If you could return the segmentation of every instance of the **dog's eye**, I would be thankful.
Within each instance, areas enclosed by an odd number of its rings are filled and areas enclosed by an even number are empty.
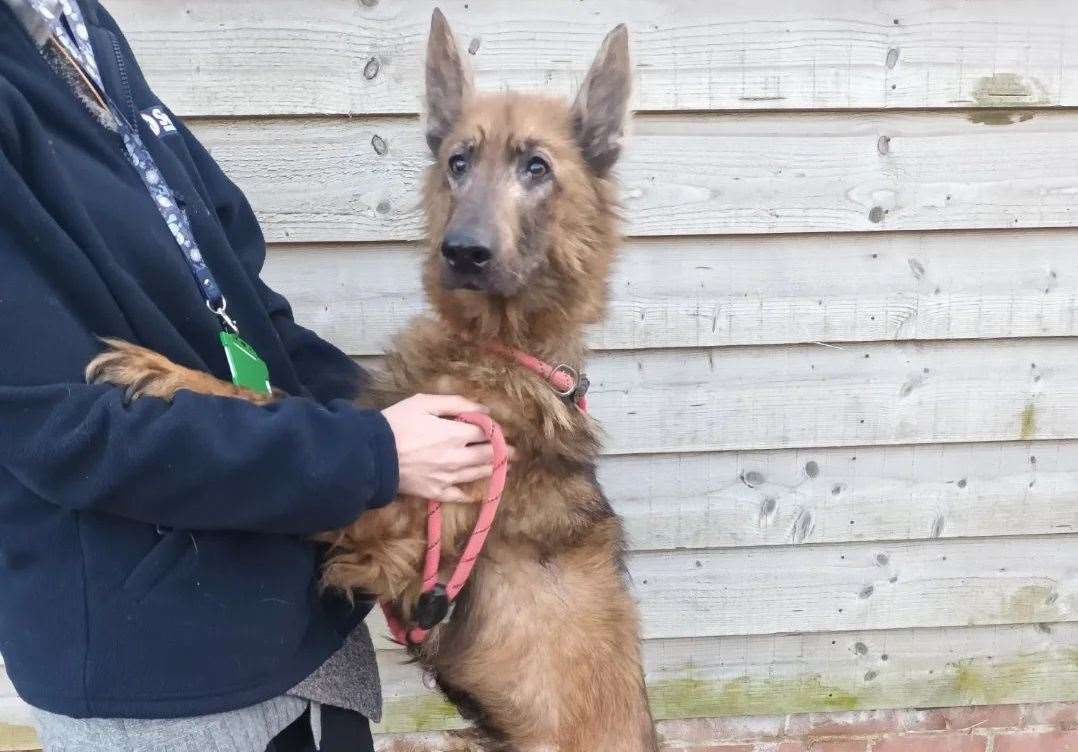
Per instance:
[[[462,175],[467,169],[468,163],[466,158],[461,154],[455,154],[449,158],[448,165],[450,172],[456,175]]]
[[[532,157],[527,164],[527,171],[532,178],[540,178],[544,176],[549,172],[550,168],[546,161],[539,157]]]

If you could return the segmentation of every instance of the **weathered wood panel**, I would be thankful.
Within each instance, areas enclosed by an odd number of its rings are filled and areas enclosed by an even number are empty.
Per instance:
[[[122,22],[159,94],[183,115],[410,113],[420,108],[422,57],[431,8],[437,3],[446,11],[476,70],[479,86],[527,88],[569,93],[580,80],[604,34],[617,22],[629,23],[636,67],[637,108],[647,110],[1015,106],[1078,104],[1078,36],[1073,5],[1063,0],[1015,3],[1004,0],[960,4],[903,0],[881,6],[854,0],[830,0],[705,3],[680,0],[553,4],[542,0],[437,0],[380,3],[337,0],[261,0],[258,4],[195,0],[179,3],[112,0],[107,4]]]
[[[633,550],[690,549],[794,544],[1032,535],[1078,532],[1078,441],[853,448],[606,457],[600,465],[600,479],[615,508],[624,519]]]
[[[645,637],[660,638],[1024,623],[1073,620],[1078,614],[1078,535],[1021,538],[872,543],[637,553],[630,556],[628,564],[638,596],[647,605],[641,614]]]
[[[629,234],[641,236],[707,234],[1039,227],[1069,226],[1078,221],[1078,175],[1073,166],[1078,147],[1078,113],[1041,111],[1025,113],[1016,123],[987,125],[960,114],[923,113],[763,115],[640,116],[620,174]],[[194,126],[227,171],[247,190],[271,240],[324,241],[416,239],[422,235],[416,185],[428,159],[416,119],[333,119],[206,120]],[[386,144],[373,147],[375,135]]]
[[[852,234],[634,240],[627,243],[611,282],[612,301],[607,322],[590,338],[593,348],[624,349],[854,341],[1078,336],[1078,275],[1074,271],[1078,230],[1039,231]],[[263,277],[291,300],[298,320],[322,333],[351,355],[378,354],[412,316],[425,310],[418,269],[424,250],[416,245],[302,246],[285,244],[272,248]]]
[[[1041,625],[883,631],[649,641],[645,645],[645,663],[653,710],[659,719],[903,707],[927,707],[1043,701],[1048,688],[1055,700],[1078,700],[1078,664],[1074,647],[1078,642],[1078,624]],[[386,699],[386,713],[379,730],[385,732],[443,729],[462,725],[455,712],[440,697],[424,687],[416,666],[403,664],[402,654],[383,652],[379,654]]]
[[[645,639],[659,639],[869,630],[996,625],[1078,621],[1078,535],[857,543],[636,552],[626,560],[636,595],[642,604],[642,626]],[[369,619],[379,649],[393,649],[380,614]]]
[[[692,451],[1077,438],[1078,428],[1078,363],[1074,341],[1066,339],[917,343],[693,349],[603,353],[593,357],[589,365],[592,410],[607,432],[606,449],[615,454]]]

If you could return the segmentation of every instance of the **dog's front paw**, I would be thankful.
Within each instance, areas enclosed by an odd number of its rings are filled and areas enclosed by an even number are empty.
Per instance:
[[[106,349],[89,363],[85,372],[86,381],[91,384],[108,384],[125,388],[124,398],[127,403],[142,396],[152,396],[171,400],[180,387],[178,373],[183,369],[157,353],[121,340],[105,338]]]

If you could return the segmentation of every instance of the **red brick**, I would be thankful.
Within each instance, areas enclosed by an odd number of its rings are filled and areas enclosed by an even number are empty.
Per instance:
[[[722,742],[737,742],[760,739],[777,739],[783,737],[784,716],[747,716],[718,718],[662,721],[657,726],[658,731],[665,744],[674,749],[686,748]]]
[[[945,708],[928,711],[926,715],[935,720],[935,725],[941,730],[961,730],[981,728],[1013,728],[1022,726],[1024,714],[1022,706],[1014,705],[988,706],[957,708]]]
[[[1078,729],[1078,703],[1051,703],[1045,704],[1025,706],[1026,726],[1036,726],[1041,725],[1053,727],[1060,730],[1071,730]]]
[[[898,711],[864,711],[860,712],[828,713],[817,713],[793,715],[788,718],[786,724],[787,735],[793,737],[825,737],[881,734],[898,729]]]
[[[807,748],[807,752],[867,752],[868,746],[867,740],[862,740],[849,739],[845,740],[831,739],[820,739],[810,742]]]
[[[965,734],[952,733],[942,734],[913,734],[887,737],[877,742],[872,746],[872,752],[985,752],[987,744],[987,737]]]
[[[762,746],[758,748],[758,752],[804,752],[804,744],[800,741],[784,741],[770,749]]]
[[[1072,731],[1058,731],[1043,733],[1000,734],[995,737],[994,746],[995,752],[1078,752],[1078,732]]]

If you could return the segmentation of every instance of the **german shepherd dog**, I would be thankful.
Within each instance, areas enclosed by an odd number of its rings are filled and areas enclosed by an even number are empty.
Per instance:
[[[607,36],[574,102],[513,93],[475,94],[445,16],[434,11],[426,58],[427,141],[434,156],[423,191],[430,243],[422,278],[435,314],[414,320],[396,342],[364,403],[380,409],[415,393],[459,394],[488,406],[516,451],[497,520],[470,579],[449,618],[410,652],[475,727],[456,737],[451,749],[519,752],[656,752],[658,747],[643,683],[638,618],[623,565],[623,529],[597,482],[598,430],[592,421],[539,376],[521,367],[505,349],[517,349],[553,364],[581,365],[585,355],[584,330],[604,314],[609,269],[620,239],[615,187],[610,172],[619,154],[627,114],[631,74],[626,27],[618,26]],[[426,540],[424,499],[400,498],[391,505],[364,513],[351,526],[319,536],[332,545],[324,570],[325,586],[381,598],[407,625],[416,606]],[[169,399],[180,389],[266,402],[272,399],[174,364],[156,353],[120,341],[108,341],[108,348],[87,367],[87,379],[127,387],[129,397],[150,396]],[[475,521],[479,504],[453,504],[444,506],[442,582],[452,570]],[[484,481],[463,488],[478,501],[486,492]]]

